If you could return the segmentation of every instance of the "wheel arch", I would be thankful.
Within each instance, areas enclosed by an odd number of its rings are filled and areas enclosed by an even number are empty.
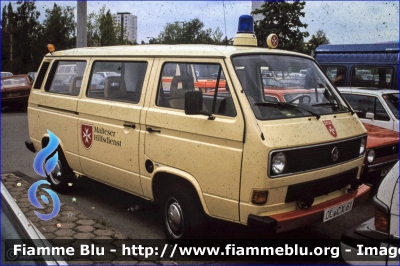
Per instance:
[[[50,140],[49,134],[47,133],[45,134],[44,134],[41,140],[41,145],[42,149],[47,146]],[[57,138],[59,142],[59,146],[62,152],[65,154],[65,151],[63,143],[61,139],[57,137]]]
[[[189,191],[197,196],[202,207],[204,212],[208,215],[210,214],[203,196],[200,186],[197,181],[194,177],[184,172],[176,173],[177,172],[165,171],[165,168],[164,171],[159,171],[155,173],[152,179],[152,190],[154,202],[157,204],[159,204],[163,194],[170,185],[175,186],[179,185],[182,186]]]

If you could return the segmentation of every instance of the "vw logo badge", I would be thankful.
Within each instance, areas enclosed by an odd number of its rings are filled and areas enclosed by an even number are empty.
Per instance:
[[[331,152],[331,158],[333,162],[334,160],[334,162],[338,160],[339,156],[339,152],[337,147],[334,147]]]

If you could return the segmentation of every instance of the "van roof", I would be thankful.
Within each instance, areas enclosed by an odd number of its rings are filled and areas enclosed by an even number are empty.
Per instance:
[[[225,58],[235,54],[256,53],[287,54],[300,56],[299,55],[309,58],[313,58],[303,54],[281,50],[255,47],[214,45],[195,45],[197,44],[189,45],[153,45],[127,45],[119,46],[97,47],[76,48],[68,50],[56,51],[51,54],[49,53],[45,56],[49,57],[58,56],[72,56],[76,57],[85,56],[100,56],[104,57],[113,56],[137,56],[139,57],[148,56],[177,57],[175,56],[184,57],[208,57]]]

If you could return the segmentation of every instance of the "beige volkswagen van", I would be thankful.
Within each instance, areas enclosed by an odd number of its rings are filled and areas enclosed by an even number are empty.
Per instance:
[[[53,189],[62,191],[79,176],[87,176],[103,183],[144,198],[161,206],[162,222],[166,236],[171,239],[192,238],[200,232],[206,216],[255,227],[262,232],[277,233],[332,219],[350,210],[369,197],[370,187],[358,183],[365,154],[366,132],[356,115],[310,56],[269,48],[257,48],[253,30],[253,22],[245,21],[232,46],[195,45],[146,45],[82,48],[52,52],[45,56],[30,94],[28,112],[30,141],[25,142],[30,151],[38,152],[49,143],[48,129],[59,138],[58,162],[54,170],[46,175]],[[300,95],[287,103],[272,101],[264,94],[264,73],[271,73],[270,77],[292,89],[309,90],[313,96],[305,99]],[[76,65],[77,73],[70,81],[68,88],[56,89],[58,68],[64,65]],[[99,78],[97,72],[114,72],[118,74],[103,79]],[[307,68],[307,74],[300,78],[290,74]],[[276,36],[269,41],[271,46],[277,46]]]

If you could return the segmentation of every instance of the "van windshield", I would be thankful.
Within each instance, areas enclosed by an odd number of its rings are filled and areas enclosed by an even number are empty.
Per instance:
[[[237,56],[232,59],[236,72],[249,102],[257,118],[261,120],[283,119],[288,118],[310,116],[314,116],[319,119],[321,115],[348,112],[349,108],[338,93],[334,90],[330,82],[323,74],[314,62],[306,58],[283,55],[270,55],[261,54],[257,55],[243,55]]]

